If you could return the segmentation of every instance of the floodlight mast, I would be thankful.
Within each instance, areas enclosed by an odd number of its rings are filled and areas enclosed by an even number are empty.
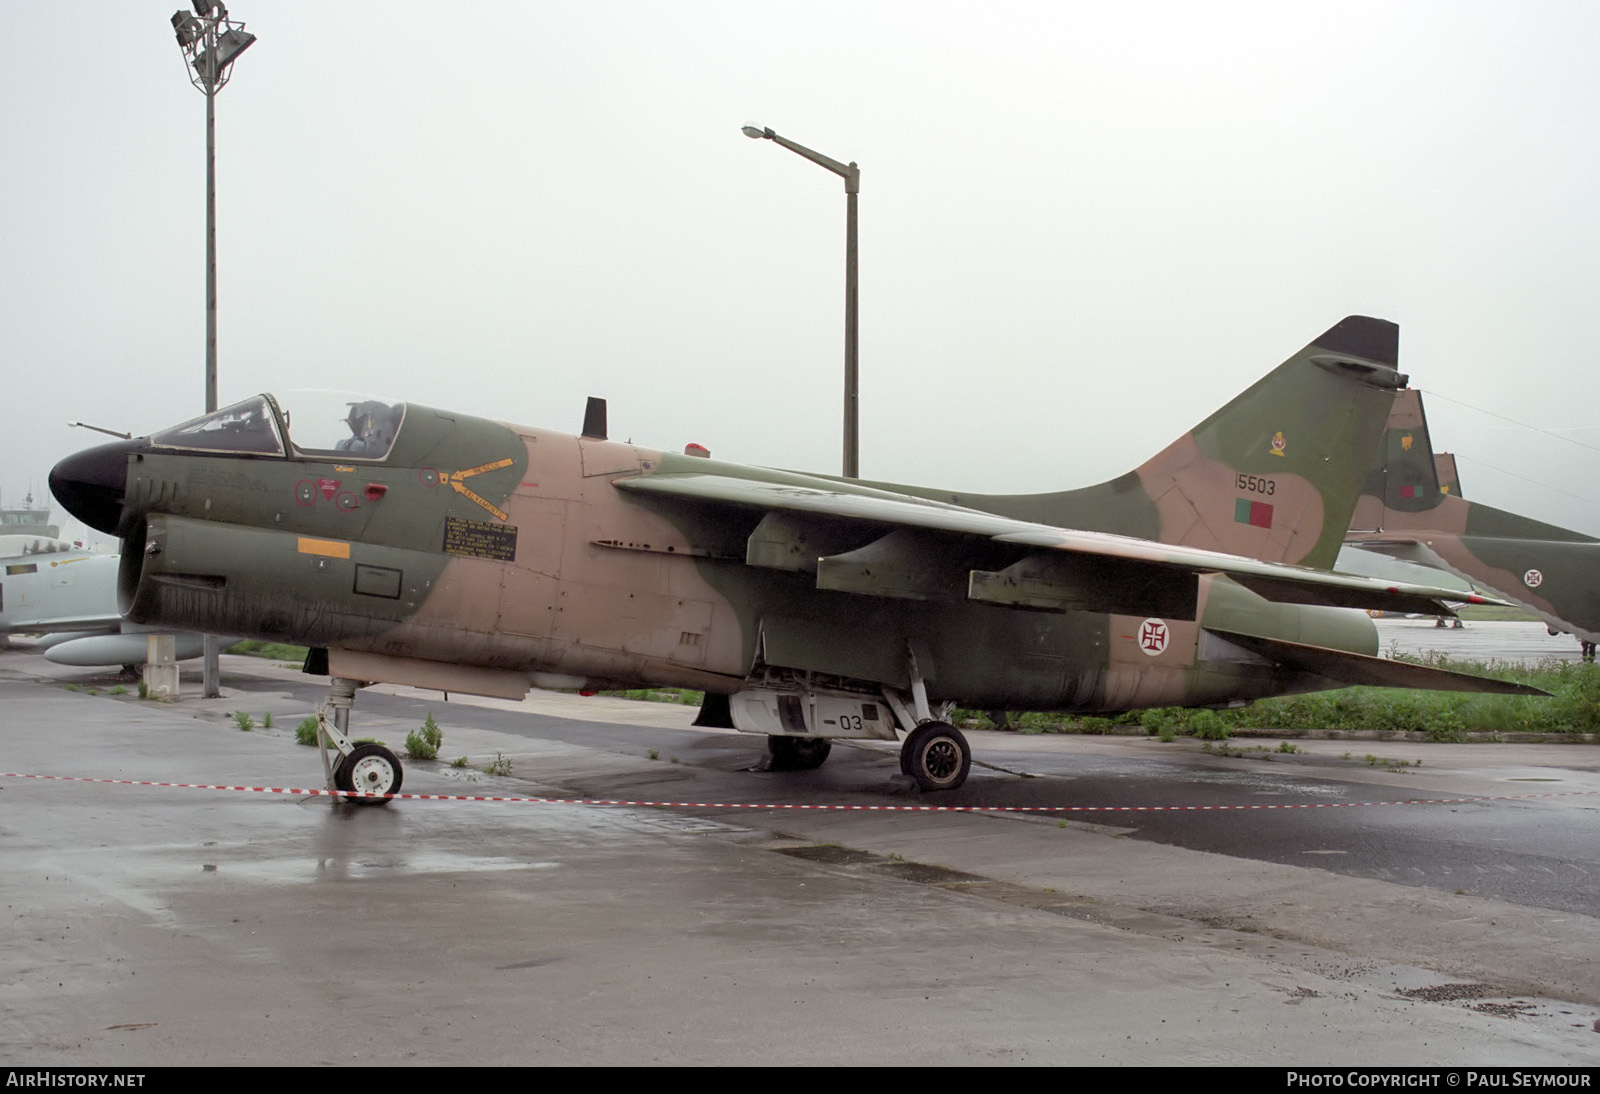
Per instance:
[[[769,140],[842,177],[847,196],[845,311],[845,360],[843,426],[843,478],[859,478],[858,252],[858,197],[860,186],[860,169],[854,161],[844,164],[775,133],[771,128],[747,124],[740,129],[748,138]]]
[[[170,19],[192,84],[206,96],[207,227],[206,294],[207,309],[205,408],[208,413],[217,408],[216,257],[215,250],[215,138],[214,107],[215,93],[228,83],[233,62],[255,41],[255,36],[245,31],[243,22],[230,19],[225,5],[215,0],[193,0],[193,14],[179,9]]]
[[[170,19],[191,83],[206,96],[206,157],[207,179],[206,240],[206,322],[205,409],[208,413],[217,409],[217,351],[215,145],[214,96],[228,82],[233,62],[257,39],[245,31],[243,22],[230,19],[225,5],[219,0],[192,0],[193,14],[180,9]],[[219,696],[219,640],[209,635],[205,638],[203,695],[208,698]]]

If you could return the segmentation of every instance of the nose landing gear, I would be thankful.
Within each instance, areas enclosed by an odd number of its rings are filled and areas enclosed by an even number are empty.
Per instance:
[[[362,805],[385,805],[391,800],[388,796],[399,792],[403,781],[403,768],[397,756],[386,747],[375,743],[353,744],[347,737],[349,715],[358,685],[357,681],[336,677],[331,679],[328,697],[317,709],[317,742],[322,754],[327,788],[346,792],[345,800]],[[330,746],[339,754],[336,761],[329,758]]]

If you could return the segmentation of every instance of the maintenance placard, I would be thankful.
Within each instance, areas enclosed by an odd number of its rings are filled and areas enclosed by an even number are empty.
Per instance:
[[[517,528],[512,526],[447,517],[442,548],[445,552],[463,556],[483,558],[509,562],[514,560],[517,541]]]

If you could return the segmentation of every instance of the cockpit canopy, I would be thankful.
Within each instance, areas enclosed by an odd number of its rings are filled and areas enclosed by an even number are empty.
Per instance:
[[[279,396],[259,395],[150,436],[149,443],[155,447],[207,452],[283,457],[287,455],[368,461],[383,460],[391,451],[404,419],[407,404],[353,393],[321,390],[298,390]]]

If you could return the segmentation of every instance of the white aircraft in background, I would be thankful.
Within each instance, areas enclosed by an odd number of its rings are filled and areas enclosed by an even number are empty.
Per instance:
[[[147,634],[157,629],[124,622],[117,607],[117,578],[121,556],[87,551],[68,541],[33,535],[0,535],[0,636],[15,634],[45,634],[36,644],[53,663],[84,667],[141,665],[147,658]],[[175,656],[179,660],[202,656],[203,635],[189,632],[175,634]]]

